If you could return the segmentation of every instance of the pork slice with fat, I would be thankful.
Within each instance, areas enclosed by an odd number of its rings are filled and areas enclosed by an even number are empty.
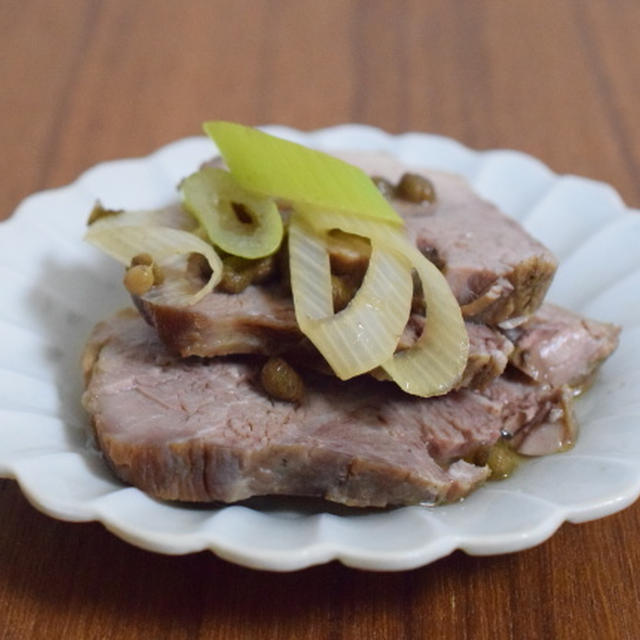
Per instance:
[[[307,377],[305,399],[299,405],[270,400],[256,384],[256,364],[249,359],[184,359],[169,355],[151,328],[132,313],[124,313],[98,326],[88,346],[85,364],[88,384],[82,400],[92,419],[98,445],[118,477],[161,499],[234,502],[255,495],[278,494],[317,496],[349,505],[376,506],[457,500],[483,481],[490,471],[459,459],[480,446],[490,446],[499,436],[499,404],[473,392],[461,391],[435,403],[403,394],[395,386],[364,377],[346,384],[327,376]]]
[[[179,308],[162,305],[139,298],[137,304],[146,320],[157,329],[160,338],[171,351],[184,357],[193,356],[210,357],[233,354],[285,355],[298,365],[331,372],[322,357],[300,331],[297,324],[292,300],[289,293],[279,285],[261,286],[251,285],[237,295],[214,291],[195,305]],[[470,345],[468,363],[458,387],[482,388],[493,378],[501,374],[505,367],[513,347],[510,341],[496,330],[483,325],[466,322]],[[413,314],[399,343],[400,350],[409,347],[421,333],[424,322],[423,316]]]
[[[477,195],[463,177],[438,171],[407,166],[388,154],[373,152],[344,152],[335,155],[361,168],[370,175],[379,175],[395,182],[407,171],[419,173],[431,180],[435,188],[437,202],[412,203],[393,198],[392,204],[404,220],[409,235],[420,250],[440,266],[466,317],[475,321],[494,325],[511,318],[528,315],[540,306],[557,267],[557,261],[550,251],[526,232],[517,222]]]
[[[566,385],[577,388],[587,385],[598,367],[617,347],[620,328],[612,324],[596,321],[549,303],[545,303],[538,311],[516,328],[504,332],[516,346],[510,357],[512,364],[535,381],[557,387]]]
[[[487,478],[490,469],[464,462],[478,451],[492,446],[500,437],[523,438],[542,425],[569,419],[570,406],[560,405],[557,390],[529,383],[494,380],[484,391],[461,390],[436,398],[425,399],[407,395],[393,385],[364,376],[346,383],[329,376],[307,374],[304,400],[299,404],[274,401],[263,393],[257,381],[258,364],[251,358],[185,359],[170,355],[152,330],[131,310],[97,326],[88,344],[84,363],[87,386],[82,402],[90,415],[98,444],[118,477],[157,497],[172,500],[233,502],[255,495],[281,494],[315,496],[353,506],[377,506],[458,500]]]
[[[392,199],[391,204],[403,219],[409,236],[416,246],[442,270],[466,318],[491,325],[530,314],[540,306],[557,268],[557,261],[551,252],[529,234],[515,221],[475,193],[468,182],[461,176],[408,165],[387,153],[374,151],[332,152],[338,157],[360,168],[371,176],[381,176],[395,184],[406,171],[418,173],[433,181],[437,202],[412,203],[398,198]],[[332,265],[337,265],[342,272],[350,270],[361,272],[365,269],[369,254],[368,244],[360,242],[346,243],[338,236],[330,242]],[[224,166],[219,157],[206,164],[219,167]]]

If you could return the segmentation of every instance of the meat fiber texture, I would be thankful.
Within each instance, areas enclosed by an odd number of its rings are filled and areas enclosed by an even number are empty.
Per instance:
[[[240,293],[230,294],[214,291],[195,305],[179,308],[150,302],[142,298],[137,300],[137,304],[146,320],[157,329],[160,338],[172,352],[185,357],[191,356],[210,357],[233,354],[285,355],[293,364],[330,373],[328,366],[322,357],[301,332],[296,321],[294,308],[290,293],[280,285],[266,286],[250,286]],[[513,347],[512,343],[498,331],[482,324],[466,322],[470,345],[468,364],[457,387],[481,388],[504,371]],[[421,333],[425,316],[413,314],[399,343],[399,348],[408,348]],[[375,371],[375,375],[380,378],[381,372]]]
[[[169,500],[234,502],[256,495],[277,494],[315,496],[352,506],[378,506],[455,501],[486,480],[491,470],[463,460],[494,444],[507,430],[510,437],[526,437],[544,424],[567,429],[566,399],[557,388],[497,378],[483,391],[461,390],[436,398],[423,399],[405,394],[394,385],[363,376],[347,383],[321,374],[306,376],[306,394],[299,404],[273,401],[260,388],[255,358],[238,356],[208,360],[171,355],[152,329],[130,309],[97,326],[87,345],[84,362],[87,385],[82,402],[90,414],[98,445],[117,476],[156,497]]]
[[[499,438],[499,404],[473,394],[446,397],[435,403],[425,403],[373,379],[343,383],[322,374],[307,381],[306,397],[299,405],[271,400],[256,383],[257,368],[251,360],[217,358],[210,361],[179,358],[169,355],[153,330],[136,314],[124,313],[98,326],[90,340],[84,363],[89,382],[82,402],[91,415],[99,447],[118,477],[159,498],[198,501],[237,501],[254,495],[277,494],[317,496],[350,505],[371,506],[456,500],[485,479],[490,471],[458,459],[481,445],[485,446]],[[457,425],[447,417],[454,404]],[[380,394],[381,384],[390,387]]]
[[[379,175],[395,183],[405,171],[417,171],[431,180],[435,187],[437,200],[434,204],[427,202],[417,204],[395,199],[391,203],[404,220],[409,236],[426,256],[435,256],[466,318],[492,325],[517,317],[528,315],[540,307],[557,267],[557,261],[550,251],[526,232],[518,223],[478,196],[465,179],[454,174],[408,167],[388,154],[371,152],[367,153],[342,153],[337,155],[372,175]]]
[[[539,383],[554,386],[566,385],[577,388],[586,386],[600,363],[610,355],[617,345],[620,328],[608,323],[598,322],[552,304],[545,304],[522,324],[504,333],[517,345],[510,357],[513,364],[533,380]]]
[[[424,254],[440,266],[466,318],[491,325],[531,314],[540,306],[557,268],[557,261],[550,251],[526,232],[518,223],[507,216],[491,203],[479,197],[463,177],[449,173],[408,166],[387,153],[373,151],[361,152],[333,152],[336,156],[358,167],[371,176],[379,176],[396,183],[404,172],[416,172],[429,178],[435,186],[436,202],[411,203],[401,199],[393,199],[391,203],[404,221],[409,237]],[[361,269],[368,256],[348,252],[340,256],[343,268]],[[218,167],[225,166],[219,157],[206,164]]]

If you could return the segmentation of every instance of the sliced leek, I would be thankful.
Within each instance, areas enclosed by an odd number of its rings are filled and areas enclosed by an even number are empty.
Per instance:
[[[283,234],[282,218],[273,199],[259,196],[239,186],[229,172],[218,168],[204,167],[202,169],[184,179],[180,186],[184,206],[198,221],[206,231],[211,242],[227,253],[250,259],[256,259],[272,254],[279,248]],[[248,219],[243,221],[238,218],[238,206]]]
[[[148,210],[126,210],[110,212],[106,215],[100,217],[94,222],[89,223],[90,230],[102,229],[112,227],[138,227],[157,226],[168,227],[190,231],[194,230],[197,224],[193,217],[178,205],[172,205],[163,208]],[[100,204],[96,203],[94,211],[98,208],[102,208]]]
[[[392,357],[409,316],[413,289],[411,274],[402,257],[393,252],[382,250],[377,242],[373,241],[369,266],[362,285],[346,308],[334,315],[331,294],[330,270],[325,240],[294,214],[291,219],[289,230],[289,242],[291,283],[297,322],[303,332],[317,347],[339,378],[346,379],[367,372]]]
[[[174,228],[155,226],[127,226],[108,224],[103,224],[99,221],[90,227],[85,236],[87,241],[126,266],[130,265],[132,258],[144,252],[152,256],[155,263],[171,277],[165,277],[163,283],[152,288],[144,297],[176,306],[193,305],[213,289],[222,276],[222,262],[212,246],[192,233]],[[212,272],[209,278],[204,284],[198,279],[190,278],[187,269],[187,258],[193,254],[201,254],[207,261]]]
[[[414,267],[421,281],[427,312],[427,317],[422,334],[414,345],[408,349],[395,354],[381,365],[387,373],[405,392],[421,396],[442,395],[451,390],[460,379],[467,363],[469,346],[468,337],[460,308],[446,280],[440,271],[416,249],[408,244],[400,245],[393,241],[393,250],[404,251],[408,266]]]
[[[147,252],[166,276],[143,295],[145,300],[178,306],[196,303],[221,280],[223,265],[212,244],[233,255],[251,259],[264,257],[278,250],[283,236],[283,222],[274,200],[286,201],[292,207],[289,230],[290,273],[296,318],[302,332],[315,344],[339,378],[348,379],[380,367],[407,393],[425,397],[446,393],[455,386],[465,369],[468,353],[468,340],[461,311],[443,275],[406,239],[400,218],[364,172],[330,156],[241,125],[224,122],[208,122],[203,127],[217,144],[231,172],[207,166],[186,178],[179,186],[186,211],[173,207],[153,212],[107,212],[90,225],[85,239],[128,267],[133,257]],[[338,230],[364,238],[370,247],[367,270],[360,288],[342,312],[334,313],[329,255],[330,231]],[[421,280],[427,311],[424,331],[411,349],[395,352],[410,314],[414,270]],[[204,285],[200,276],[192,276],[188,265],[191,254],[203,255],[212,273]]]
[[[323,238],[332,228],[370,238],[372,245],[372,256],[365,280],[369,277],[375,254],[393,256],[399,263],[396,267],[398,275],[383,282],[381,289],[385,305],[370,307],[366,323],[360,323],[356,336],[352,327],[347,339],[342,337],[343,327],[335,320],[340,314],[330,317],[327,312],[326,292],[322,308],[315,310],[315,314],[325,313],[322,321],[302,326],[303,318],[297,318],[303,332],[307,334],[335,370],[334,361],[340,348],[345,350],[345,358],[357,357],[367,362],[360,354],[360,349],[348,341],[358,339],[366,350],[373,340],[383,341],[396,334],[385,333],[390,325],[368,320],[374,316],[396,313],[403,321],[400,333],[406,324],[409,312],[402,302],[394,301],[394,296],[406,296],[405,278],[409,279],[409,304],[412,296],[411,271],[415,269],[422,283],[428,317],[422,335],[411,348],[394,354],[377,362],[405,392],[425,397],[444,394],[453,388],[463,373],[468,357],[468,338],[460,308],[442,273],[409,242],[400,230],[386,224],[342,214],[314,212],[311,216],[304,212],[298,215],[302,222],[298,224],[299,229],[307,228],[306,235],[310,238]],[[294,266],[292,244],[290,239],[292,286],[297,314],[299,301],[314,297],[312,287],[325,267],[317,267],[313,273],[311,263],[297,257]],[[334,334],[321,333],[317,327],[322,324],[332,327]],[[313,241],[302,242],[296,238],[295,242],[308,250]],[[398,341],[399,333],[394,342],[394,351]],[[355,300],[341,313],[345,314]],[[317,264],[317,255],[311,260]],[[299,270],[303,275],[293,275]]]
[[[329,155],[265,133],[256,129],[229,122],[214,121],[203,124],[204,130],[215,142],[236,181],[246,189],[263,195],[287,200],[295,204],[318,210],[340,211],[358,217],[373,218],[401,226],[402,220],[366,174],[360,169]]]

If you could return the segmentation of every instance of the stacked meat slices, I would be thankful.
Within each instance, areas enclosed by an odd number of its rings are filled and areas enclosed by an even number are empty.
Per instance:
[[[289,292],[281,282],[250,286],[236,294],[215,291],[193,307],[178,309],[136,300],[146,322],[134,311],[123,312],[96,328],[85,351],[86,390],[83,401],[92,418],[97,440],[110,466],[121,479],[163,499],[234,502],[255,495],[278,494],[316,496],[357,507],[451,501],[464,496],[491,474],[486,455],[498,444],[527,455],[542,455],[570,447],[576,432],[571,408],[575,391],[584,387],[617,344],[618,328],[582,317],[542,301],[557,265],[549,251],[491,205],[477,198],[463,180],[446,174],[424,172],[436,184],[436,204],[393,201],[418,247],[441,267],[466,317],[471,349],[467,368],[456,390],[442,397],[425,399],[406,395],[377,372],[344,383],[328,373],[321,357],[298,329]],[[283,402],[266,395],[258,375],[266,356],[282,355],[302,373],[306,390],[299,403]],[[406,169],[387,157],[369,154],[347,158],[370,173],[396,180]],[[336,247],[333,261],[343,269],[359,269],[366,255]],[[409,346],[421,330],[422,315],[412,316],[399,348]]]

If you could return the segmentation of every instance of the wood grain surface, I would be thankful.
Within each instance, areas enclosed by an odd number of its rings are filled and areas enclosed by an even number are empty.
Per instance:
[[[308,130],[344,122],[363,122],[394,132],[417,130],[445,134],[476,148],[514,147],[539,157],[556,171],[580,174],[612,183],[631,207],[640,207],[640,3],[636,0],[387,0],[283,0],[187,1],[89,0],[85,1],[3,0],[0,4],[0,218],[8,217],[22,198],[35,191],[65,184],[98,161],[147,154],[162,144],[199,131],[201,120],[224,117],[249,124],[280,123]],[[546,544],[518,554],[478,558],[459,553],[415,571],[387,574],[352,570],[335,563],[289,574],[259,572],[230,565],[209,553],[167,558],[126,545],[98,524],[68,524],[35,512],[12,480],[0,480],[0,638],[231,638],[514,638],[640,638],[640,504],[598,522],[563,526]]]

